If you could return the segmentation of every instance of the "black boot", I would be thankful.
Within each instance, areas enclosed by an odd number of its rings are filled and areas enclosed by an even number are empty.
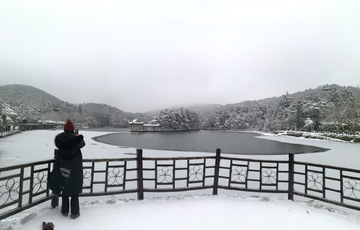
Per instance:
[[[71,216],[71,219],[75,219],[79,217],[80,215],[80,213],[76,214],[72,214]]]

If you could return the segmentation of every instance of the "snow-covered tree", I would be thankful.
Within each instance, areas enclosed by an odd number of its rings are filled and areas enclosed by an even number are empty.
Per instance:
[[[314,130],[315,126],[315,122],[313,121],[309,118],[305,120],[305,124],[303,128],[304,131],[310,132]]]
[[[198,116],[197,113],[189,111],[190,110],[186,109],[180,108],[182,109],[175,110],[171,110],[167,109],[163,111],[161,111],[159,116],[155,116],[151,119],[151,123],[154,124],[160,124],[163,129],[166,130],[195,130],[200,128],[200,121]]]
[[[349,99],[347,103],[346,116],[346,122],[348,125],[352,134],[355,134],[356,132],[358,120],[360,113],[360,86],[357,87],[357,92],[354,93],[356,94],[352,94],[352,98]]]
[[[344,123],[346,120],[348,112],[354,102],[354,98],[353,93],[345,88],[339,90],[335,88],[334,88],[329,95],[329,101],[327,110],[328,114],[327,120],[328,119],[332,120],[336,128],[337,133],[344,128]]]
[[[20,119],[18,115],[12,107],[8,104],[0,100],[0,130],[5,130],[9,127],[7,126],[18,124],[20,121]]]

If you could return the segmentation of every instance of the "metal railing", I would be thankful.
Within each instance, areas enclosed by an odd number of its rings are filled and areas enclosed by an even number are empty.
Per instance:
[[[20,212],[44,202],[55,198],[55,195],[51,194],[47,186],[47,177],[50,172],[51,166],[54,160],[47,160],[38,162],[3,168],[0,168],[0,220]]]
[[[3,137],[5,137],[13,134],[18,133],[21,131],[19,130],[10,130],[12,131],[9,130],[7,131],[1,131],[0,134],[0,138]]]
[[[294,162],[294,174],[293,194],[330,203],[360,211],[360,171],[358,170],[344,168],[325,165],[316,164],[300,162]]]
[[[266,160],[221,156],[221,152],[218,148],[215,156],[191,157],[169,157],[155,158],[143,157],[142,149],[138,149],[135,158],[102,159],[83,159],[83,166],[84,179],[83,184],[83,193],[79,196],[91,196],[114,195],[129,193],[137,194],[137,199],[142,200],[146,193],[175,192],[207,189],[211,189],[213,195],[218,195],[218,189],[268,193],[280,193],[287,194],[289,200],[294,200],[294,195],[310,198],[357,210],[360,210],[360,171],[358,170],[294,161],[294,154],[289,154],[289,159],[280,161],[274,160]],[[58,197],[51,193],[47,186],[47,177],[51,171],[53,160],[32,163],[4,168],[0,168],[0,220],[52,199],[52,207],[58,206]]]

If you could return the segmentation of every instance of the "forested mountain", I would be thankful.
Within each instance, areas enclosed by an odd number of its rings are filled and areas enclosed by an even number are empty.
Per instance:
[[[107,126],[128,127],[128,120],[131,120],[139,116],[139,114],[124,112],[116,108],[104,104],[86,103],[78,105],[67,103],[43,91],[31,86],[23,85],[7,85],[5,86],[0,86],[0,106],[1,124],[10,123],[18,123],[24,121],[30,122],[33,121],[53,121],[58,122],[65,121],[69,116],[78,126],[100,127]],[[10,116],[11,113],[15,113]]]
[[[8,85],[4,86],[0,86],[0,98],[12,108],[16,112],[19,117],[19,122],[24,121],[30,122],[42,120],[61,121],[65,121],[67,117],[72,117],[73,120],[79,123],[83,123],[83,119],[79,120],[78,118],[80,114],[78,110],[79,108],[78,106],[65,102],[43,91],[31,86],[21,85]]]
[[[0,128],[4,129],[7,124],[15,124],[24,120],[29,121],[49,120],[54,121],[65,121],[67,117],[71,117],[74,122],[81,126],[98,127],[110,126],[121,127],[128,127],[128,122],[137,118],[144,122],[157,123],[161,124],[164,128],[185,130],[193,129],[257,130],[266,132],[283,129],[302,130],[308,131],[315,130],[325,130],[344,131],[354,133],[358,130],[358,119],[360,112],[360,87],[343,87],[336,85],[326,85],[292,94],[287,93],[283,96],[254,101],[246,101],[234,104],[222,105],[207,105],[159,111],[155,111],[144,113],[128,113],[105,104],[86,103],[78,105],[67,103],[43,91],[30,86],[20,85],[8,85],[0,87]]]
[[[204,117],[201,118],[201,122],[202,128],[209,129],[255,130],[268,132],[281,129],[302,130],[309,131],[314,130],[347,130],[353,133],[357,130],[358,117],[360,113],[360,89],[355,87],[341,87],[337,85],[325,85],[314,89],[310,89],[300,92],[292,94],[286,94],[282,96],[255,101],[246,101],[241,103],[223,106],[215,111],[209,113]]]

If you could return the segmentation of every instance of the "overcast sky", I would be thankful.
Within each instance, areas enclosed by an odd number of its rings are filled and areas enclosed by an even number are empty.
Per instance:
[[[225,104],[266,98],[296,92],[326,84],[338,84],[344,86],[357,86],[360,82],[360,0],[232,0],[204,1],[188,0],[165,1],[149,0],[145,1],[129,0],[55,0],[0,0],[0,85],[13,84],[24,84],[34,86],[70,103],[94,102],[107,104],[129,112],[138,112],[194,104]]]

